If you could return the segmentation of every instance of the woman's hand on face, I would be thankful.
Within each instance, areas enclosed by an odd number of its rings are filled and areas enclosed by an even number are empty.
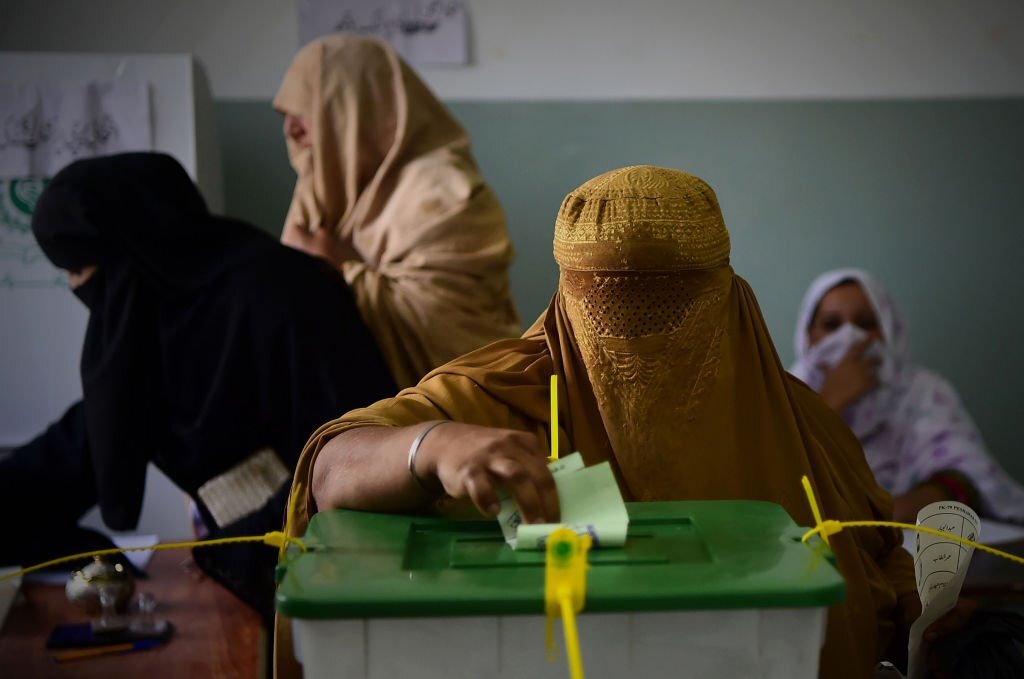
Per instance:
[[[840,412],[880,384],[875,371],[880,362],[880,358],[864,355],[874,338],[867,337],[851,347],[835,367],[819,366],[825,375],[820,394],[826,404],[836,412]]]
[[[481,512],[491,515],[497,514],[500,502],[498,492],[502,488],[515,500],[526,523],[541,523],[558,522],[560,515],[556,486],[547,465],[547,451],[533,433],[452,422],[445,422],[424,439],[417,456],[416,473],[425,479],[436,478],[447,494],[454,498],[468,497]]]

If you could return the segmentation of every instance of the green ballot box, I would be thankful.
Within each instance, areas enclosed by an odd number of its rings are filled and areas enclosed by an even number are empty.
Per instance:
[[[544,551],[514,551],[505,542],[497,522],[333,511],[315,515],[304,539],[310,551],[289,553],[278,570],[277,610],[291,618],[296,649],[307,679],[327,677],[390,679],[405,677],[562,679],[568,676],[556,622],[557,662],[545,659]],[[845,584],[823,551],[800,542],[802,531],[779,505],[754,501],[627,503],[630,522],[625,546],[589,551],[584,611],[577,618],[583,663],[588,679],[635,677],[816,677],[827,607],[844,599]]]

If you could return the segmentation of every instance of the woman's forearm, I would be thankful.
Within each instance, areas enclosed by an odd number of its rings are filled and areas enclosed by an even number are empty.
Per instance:
[[[389,427],[373,426],[351,429],[336,436],[327,443],[318,455],[313,468],[312,491],[319,510],[343,508],[371,511],[409,511],[421,508],[434,499],[415,484],[408,471],[408,453],[410,445],[423,427],[418,425],[409,427]]]
[[[320,452],[314,464],[312,485],[313,495],[319,509],[346,508],[369,511],[396,512],[422,509],[443,493],[457,499],[468,498],[482,514],[494,516],[498,513],[501,491],[507,492],[520,508],[524,522],[556,522],[560,515],[556,486],[547,464],[547,449],[534,433],[476,425],[445,420],[439,424],[424,422],[408,427],[390,427],[372,426],[348,430],[328,442]],[[422,433],[415,463],[415,479],[409,465],[410,447]]]

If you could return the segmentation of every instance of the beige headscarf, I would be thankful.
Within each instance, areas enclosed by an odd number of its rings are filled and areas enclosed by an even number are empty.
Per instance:
[[[404,426],[438,418],[532,432],[548,445],[548,377],[559,374],[560,449],[580,451],[588,465],[609,460],[627,500],[758,499],[780,503],[800,525],[814,525],[799,479],[808,474],[827,517],[841,520],[890,518],[892,500],[875,483],[855,436],[813,391],[787,374],[778,358],[753,293],[729,265],[730,242],[715,194],[704,181],[680,171],[634,166],[606,174],[583,185],[564,200],[556,222],[555,255],[561,269],[559,290],[548,309],[522,338],[493,344],[431,372],[418,386],[322,426],[306,446],[295,475],[308,488],[315,457],[326,441],[344,430],[367,425]],[[830,539],[847,586],[847,600],[830,611],[821,667],[823,677],[865,677],[894,638],[905,644],[907,620],[901,617],[917,597],[911,559],[897,530],[846,530]],[[297,534],[302,533],[313,507],[308,492],[298,497]]]
[[[299,177],[281,239],[290,242],[325,242],[355,293],[357,303],[400,387],[414,384],[432,368],[497,339],[519,335],[521,326],[509,293],[507,270],[514,256],[499,203],[476,169],[466,133],[422,82],[388,45],[372,39],[351,35],[333,35],[312,42],[297,53],[273,102],[276,110],[301,116],[311,124],[312,145],[305,149],[288,139],[289,157]]]

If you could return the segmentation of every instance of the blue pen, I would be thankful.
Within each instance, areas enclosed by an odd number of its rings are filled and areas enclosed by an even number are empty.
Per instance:
[[[64,651],[54,654],[53,659],[57,662],[63,662],[107,655],[125,653],[151,649],[163,643],[163,641],[156,639],[144,639],[131,642]]]

